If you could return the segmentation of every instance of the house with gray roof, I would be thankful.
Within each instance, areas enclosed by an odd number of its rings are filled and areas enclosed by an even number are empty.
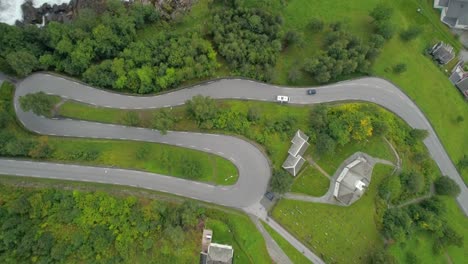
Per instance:
[[[284,169],[294,176],[296,176],[305,162],[305,160],[302,156],[310,145],[307,141],[310,138],[301,131],[299,129],[291,141],[292,144],[288,151],[288,156],[282,166]]]
[[[455,52],[453,47],[443,42],[439,42],[433,46],[430,52],[430,53],[434,59],[435,60],[440,64],[444,65],[451,61],[451,60],[455,58]]]
[[[336,179],[333,194],[336,200],[345,205],[349,205],[353,203],[361,197],[370,183],[372,171],[372,166],[368,162],[363,156],[358,156],[357,158],[346,165],[340,173]]]
[[[232,264],[233,260],[233,255],[234,251],[232,247],[233,246],[214,243],[212,243],[212,238],[213,234],[212,230],[204,229],[202,237],[202,250],[200,254],[200,264]]]
[[[458,88],[465,98],[466,99],[468,100],[468,72],[465,71],[463,65],[464,67],[464,62],[460,61],[454,68],[450,77],[450,81]]]
[[[468,30],[468,0],[434,0],[434,7],[441,10],[441,21],[449,26],[449,27],[457,29],[463,29]]]

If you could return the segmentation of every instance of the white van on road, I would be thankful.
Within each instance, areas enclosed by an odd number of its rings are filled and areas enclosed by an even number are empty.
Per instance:
[[[277,99],[277,102],[285,103],[289,102],[290,98],[288,96],[278,95],[276,101]]]

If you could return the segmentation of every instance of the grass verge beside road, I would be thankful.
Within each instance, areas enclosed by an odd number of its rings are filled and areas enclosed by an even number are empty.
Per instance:
[[[304,255],[295,248],[286,240],[281,236],[267,224],[263,222],[262,223],[262,224],[265,229],[276,242],[278,245],[294,264],[302,264],[311,263]]]
[[[115,140],[83,139],[46,136],[40,136],[27,132],[18,123],[11,103],[13,96],[14,87],[10,84],[4,83],[1,88],[0,99],[0,104],[10,115],[5,127],[0,129],[1,135],[6,138],[9,134],[17,138],[19,142],[26,142],[34,144],[44,143],[51,148],[41,160],[55,162],[60,162],[101,166],[116,166],[121,168],[142,170],[172,176],[221,185],[230,185],[235,183],[238,178],[237,168],[229,161],[221,157],[200,151],[188,149],[162,144],[132,141]],[[19,143],[15,146],[15,157],[29,157],[29,153],[19,153],[25,151],[17,149],[25,147],[26,143]],[[8,146],[8,142],[2,142],[2,151],[7,151],[14,146]]]
[[[305,194],[307,195],[319,197],[324,195],[328,190],[330,186],[330,180],[317,169],[311,165],[306,165],[295,179],[290,192],[295,193]]]

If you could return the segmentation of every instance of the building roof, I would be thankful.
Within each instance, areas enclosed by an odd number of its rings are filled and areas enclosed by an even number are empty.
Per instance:
[[[467,100],[468,98],[468,78],[464,78],[464,79],[460,81],[457,84],[456,82],[456,86],[465,97]]]
[[[448,6],[446,13],[446,17],[458,19],[458,24],[464,25],[468,25],[468,0],[453,0],[449,1]]]
[[[304,153],[307,148],[309,144],[307,142],[309,138],[309,137],[305,135],[302,131],[298,130],[295,135],[293,139],[291,141],[292,144],[288,152],[290,154],[294,156],[301,155]]]
[[[365,187],[369,185],[372,170],[372,166],[363,158],[359,157],[345,166],[341,172],[336,179],[335,186],[333,194],[337,200],[344,204],[348,205],[352,203],[361,197],[365,190]]]
[[[299,129],[291,141],[292,144],[288,152],[288,156],[284,162],[282,166],[287,171],[294,176],[296,176],[305,161],[302,156],[305,152],[310,144],[306,141],[310,138],[301,131]]]
[[[449,45],[442,42],[440,42],[434,46],[431,52],[432,56],[438,61],[442,64],[446,64],[452,60],[455,56],[455,53],[453,47]]]
[[[213,243],[212,242],[208,248],[207,259],[207,263],[210,264],[231,264],[232,262],[233,254],[233,250],[232,246]]]

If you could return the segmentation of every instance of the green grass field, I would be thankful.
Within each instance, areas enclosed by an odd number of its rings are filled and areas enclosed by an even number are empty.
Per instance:
[[[206,228],[213,230],[213,242],[218,243],[232,245],[234,249],[234,263],[271,263],[271,261],[267,251],[266,251],[264,239],[250,219],[246,215],[239,213],[232,213],[224,216],[221,212],[217,212],[216,218],[208,218],[206,224]]]
[[[277,204],[272,213],[274,218],[295,236],[299,239],[326,262],[333,263],[363,263],[369,252],[383,244],[381,240],[380,235],[374,222],[375,212],[375,207],[374,200],[379,182],[387,175],[391,172],[393,168],[389,166],[377,165],[374,170],[372,180],[369,189],[360,200],[348,207],[337,206],[296,201],[283,199]]]
[[[291,188],[290,192],[309,195],[318,197],[324,195],[330,187],[330,180],[314,167],[310,165],[306,165],[302,170],[296,178]]]
[[[266,223],[262,222],[263,227],[265,228],[270,235],[276,242],[278,245],[284,252],[294,264],[302,264],[311,263],[304,255],[295,248],[286,240],[268,225]]]

